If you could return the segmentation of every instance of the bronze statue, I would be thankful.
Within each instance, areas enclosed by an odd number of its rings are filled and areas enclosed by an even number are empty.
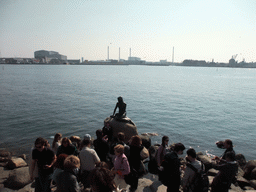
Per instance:
[[[121,119],[126,117],[126,103],[123,102],[123,98],[121,96],[116,99],[118,99],[118,103],[117,101],[113,114],[113,115],[117,120],[121,120]],[[119,113],[117,113],[115,114],[117,108],[119,108]]]

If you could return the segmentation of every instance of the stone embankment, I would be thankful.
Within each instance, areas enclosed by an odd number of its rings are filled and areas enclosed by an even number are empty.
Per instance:
[[[0,192],[11,192],[15,191],[22,192],[30,192],[34,191],[34,183],[30,180],[29,171],[29,167],[25,155],[17,156],[12,156],[11,152],[4,150],[0,150]],[[237,176],[237,182],[231,186],[230,192],[256,192],[256,160],[246,161],[245,157],[241,154],[237,154],[237,161],[239,165],[239,170]],[[139,180],[139,184],[137,192],[165,192],[167,188],[158,181],[158,176],[149,173]],[[198,153],[198,159],[202,161],[207,167],[211,162],[211,158],[201,153]],[[214,169],[209,169],[208,174],[209,179],[210,183],[218,172],[218,171]],[[179,190],[182,191],[182,189]]]

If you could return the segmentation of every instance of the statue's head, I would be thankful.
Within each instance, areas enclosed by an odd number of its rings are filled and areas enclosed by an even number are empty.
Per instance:
[[[123,103],[123,98],[121,96],[117,98],[119,103]]]

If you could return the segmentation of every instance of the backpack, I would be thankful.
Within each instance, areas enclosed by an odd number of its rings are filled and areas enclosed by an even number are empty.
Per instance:
[[[189,186],[187,187],[190,189],[194,192],[208,192],[209,186],[209,181],[208,177],[203,170],[203,163],[201,166],[201,171],[198,171],[194,166],[189,163],[189,164],[186,165],[193,170],[196,174],[193,180]]]

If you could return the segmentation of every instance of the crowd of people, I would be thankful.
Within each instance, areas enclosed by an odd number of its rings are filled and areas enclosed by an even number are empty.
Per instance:
[[[32,181],[35,179],[35,192],[50,192],[52,187],[55,186],[57,192],[73,192],[84,191],[101,192],[124,191],[136,191],[138,185],[138,181],[146,172],[143,160],[149,158],[149,152],[142,144],[142,138],[138,135],[133,136],[128,143],[125,143],[125,136],[123,132],[119,132],[116,140],[113,138],[109,139],[107,130],[100,129],[95,132],[97,137],[94,141],[89,134],[85,134],[83,140],[72,138],[63,137],[59,132],[55,136],[51,146],[47,140],[40,137],[36,139],[34,147],[32,150],[32,157],[30,173]],[[162,136],[162,142],[155,153],[156,171],[154,174],[159,174],[159,179],[167,188],[167,192],[179,192],[181,185],[183,192],[194,192],[193,184],[197,173],[206,171],[205,165],[196,159],[196,152],[193,148],[189,148],[186,153],[185,164],[181,164],[179,156],[183,154],[185,147],[182,143],[175,143],[171,149],[168,143],[169,139],[168,136]],[[211,185],[211,192],[227,192],[237,172],[238,167],[235,158],[232,141],[228,139],[224,142],[225,153],[220,157],[215,157],[211,166],[220,171],[215,177]],[[183,176],[180,175],[183,171]]]

